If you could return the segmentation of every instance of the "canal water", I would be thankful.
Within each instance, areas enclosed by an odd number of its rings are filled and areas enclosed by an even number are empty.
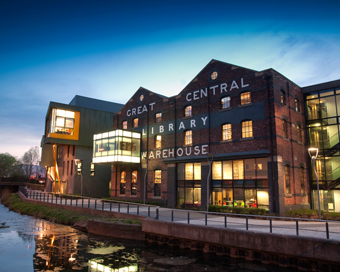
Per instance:
[[[275,266],[268,265],[212,255],[156,245],[151,245],[140,242],[88,235],[71,227],[57,224],[9,211],[4,205],[0,204],[0,271],[5,272],[12,271],[19,272],[42,271],[66,271],[121,272],[144,271],[183,271],[187,272],[206,271],[233,271],[237,272],[260,271],[292,271],[292,269],[286,269]]]

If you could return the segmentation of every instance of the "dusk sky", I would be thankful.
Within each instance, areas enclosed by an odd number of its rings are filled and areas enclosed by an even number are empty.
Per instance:
[[[184,1],[162,1],[41,0],[0,0],[0,153],[7,152],[19,158],[31,147],[40,146],[47,109],[50,101],[68,104],[75,95],[80,95],[125,104],[140,86],[166,96],[176,95],[213,59],[257,70],[272,68],[283,74],[301,87],[333,80],[340,79],[340,1],[219,1]]]

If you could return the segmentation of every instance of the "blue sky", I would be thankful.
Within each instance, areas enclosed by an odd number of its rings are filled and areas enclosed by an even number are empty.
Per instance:
[[[45,0],[1,0],[0,8],[0,153],[7,152],[19,158],[32,146],[39,146],[44,130],[44,121],[49,101],[69,103],[76,94],[125,104],[140,86],[163,95],[171,96],[179,93],[212,58],[257,70],[273,68],[301,86],[305,86],[340,79],[340,1],[199,1],[161,1]]]

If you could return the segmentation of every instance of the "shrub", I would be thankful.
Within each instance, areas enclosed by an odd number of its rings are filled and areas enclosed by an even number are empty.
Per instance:
[[[265,215],[269,213],[264,209],[252,208],[244,208],[234,207],[224,206],[214,205],[210,205],[209,207],[209,211],[213,212],[228,213],[242,214],[261,215]]]

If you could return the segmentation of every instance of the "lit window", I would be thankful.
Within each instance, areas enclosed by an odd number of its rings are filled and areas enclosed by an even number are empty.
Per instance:
[[[201,163],[186,163],[185,166],[185,180],[201,180]]]
[[[156,135],[155,138],[155,147],[156,149],[160,149],[162,146],[162,142],[161,144],[162,138],[162,136],[160,135]]]
[[[127,129],[127,121],[123,121],[122,123],[122,127],[123,129]]]
[[[211,76],[211,79],[214,80],[218,77],[218,75],[217,71],[213,71],[210,76]]]
[[[189,106],[185,107],[185,117],[193,116],[192,115],[192,106]]]
[[[301,127],[300,125],[297,125],[297,130],[298,142],[302,142],[301,143],[303,142],[302,136],[302,132]]]
[[[248,138],[253,137],[253,133],[252,122],[251,120],[247,121],[243,121],[242,124],[242,138]]]
[[[287,128],[287,124],[286,120],[282,120],[283,133],[283,137],[286,138],[288,138]]]
[[[232,138],[232,128],[231,124],[224,124],[222,127],[222,140],[224,141],[233,139]]]
[[[281,90],[281,95],[280,100],[281,104],[285,105],[286,103],[286,96],[285,92]]]
[[[154,173],[154,196],[159,197],[161,196],[161,170],[155,170]]]
[[[120,188],[120,195],[125,195],[126,181],[126,171],[122,171],[121,173]]]
[[[305,180],[304,175],[304,168],[302,167],[300,167],[300,178],[301,190],[301,194],[304,194],[305,192],[305,183],[304,178]]]
[[[289,165],[285,165],[284,170],[285,170],[284,175],[286,187],[286,194],[290,194],[291,193],[290,186],[290,170]]]
[[[139,172],[135,171],[132,171],[131,187],[131,195],[137,195],[137,173]]]
[[[156,113],[155,118],[155,122],[158,123],[162,122],[162,113]]]
[[[94,176],[95,171],[95,167],[94,163],[91,162],[91,169],[90,167],[91,172],[90,175],[93,176]]]
[[[136,119],[133,119],[133,126],[134,128],[138,127],[138,118],[134,118]]]
[[[301,112],[301,107],[299,99],[295,99],[295,108],[296,112]]]
[[[243,105],[250,104],[251,102],[251,96],[250,92],[243,92],[245,93],[241,93],[240,96],[241,105]]]
[[[221,109],[231,108],[230,107],[230,102],[231,98],[229,97],[225,97],[221,99]]]
[[[74,134],[75,112],[64,110],[57,109],[53,109],[52,112],[52,117],[51,132],[54,133],[72,135]]]
[[[192,143],[192,130],[189,130],[185,131],[185,145],[191,145]]]

